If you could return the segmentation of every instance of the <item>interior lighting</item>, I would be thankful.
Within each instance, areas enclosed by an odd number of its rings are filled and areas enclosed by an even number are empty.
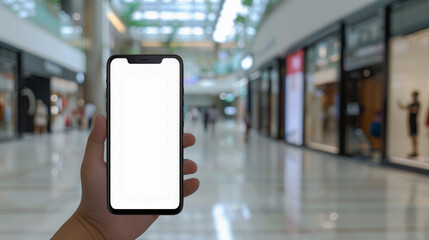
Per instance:
[[[141,46],[144,47],[162,47],[165,45],[161,42],[141,42]]]
[[[234,21],[239,13],[245,13],[246,11],[241,2],[236,0],[225,0],[221,11],[220,16],[216,25],[215,31],[213,35],[213,41],[220,43],[226,42],[227,38],[235,34],[234,27]]]
[[[143,13],[139,11],[135,11],[137,12],[133,12],[133,14],[131,14],[131,19],[135,21],[139,21],[143,19]]]
[[[175,13],[173,12],[163,11],[165,12],[161,12],[160,19],[163,20],[174,20],[175,18]]]
[[[200,81],[200,86],[205,87],[211,87],[215,86],[215,84],[213,80],[209,79],[204,79]]]
[[[191,35],[193,31],[192,30],[190,27],[182,27],[178,29],[178,34],[181,35]]]
[[[60,29],[61,34],[66,35],[73,34],[74,32],[74,27],[72,26],[61,26]]]
[[[186,12],[177,12],[176,15],[176,19],[179,20],[190,20],[191,18],[191,17],[190,13]]]
[[[219,94],[219,99],[221,100],[225,100],[227,95],[225,92],[223,92]]]
[[[247,27],[246,29],[246,33],[249,35],[255,35],[256,33],[256,29],[252,27]]]
[[[195,27],[192,29],[192,33],[195,35],[203,35],[204,33],[204,29],[201,27]]]
[[[126,28],[125,26],[116,14],[110,10],[108,10],[106,14],[107,17],[111,23],[115,28],[118,32],[122,33],[122,34],[126,32]]]
[[[173,33],[173,28],[168,26],[165,26],[161,28],[161,33],[164,34],[169,34]]]
[[[51,114],[56,115],[59,113],[59,108],[56,106],[52,106],[51,109]]]
[[[251,69],[253,66],[253,57],[251,55],[246,55],[242,60],[241,62],[241,66],[244,71]]]
[[[335,55],[331,55],[329,59],[331,62],[336,62],[340,60],[340,58],[339,54],[333,54]]]
[[[159,29],[156,27],[146,27],[145,29],[145,33],[149,35],[154,35],[159,34]]]
[[[196,12],[193,14],[193,18],[196,20],[201,21],[205,20],[206,16],[203,12]]]
[[[51,102],[57,102],[58,100],[58,96],[56,94],[52,94],[50,97]]]
[[[322,58],[326,58],[327,54],[327,50],[325,46],[321,46],[319,49],[319,57]]]
[[[216,20],[216,14],[215,13],[212,13],[208,14],[208,20],[210,21],[212,21]]]
[[[193,41],[191,42],[172,42],[168,45],[171,47],[191,48],[213,48],[215,45],[216,44],[212,41],[205,41],[197,42]]]
[[[157,20],[159,17],[159,13],[156,11],[148,11],[144,12],[144,19],[153,20]]]
[[[81,18],[81,14],[76,12],[74,13],[73,13],[72,17],[75,21],[79,21]]]

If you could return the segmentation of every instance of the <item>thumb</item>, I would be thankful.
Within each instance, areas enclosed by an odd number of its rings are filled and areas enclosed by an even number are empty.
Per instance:
[[[101,114],[97,114],[95,118],[94,125],[92,130],[88,138],[87,144],[81,170],[81,176],[86,175],[100,168],[105,167],[104,156],[104,144],[106,137],[106,121],[105,117]]]

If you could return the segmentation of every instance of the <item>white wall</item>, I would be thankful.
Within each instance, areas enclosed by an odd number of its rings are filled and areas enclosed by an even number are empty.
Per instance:
[[[0,5],[0,41],[17,48],[54,62],[73,71],[80,72],[86,72],[86,58],[84,52],[69,45],[58,37],[39,26],[29,21],[20,18]]]
[[[269,60],[277,56],[282,56],[288,48],[321,29],[328,26],[338,20],[349,15],[358,10],[378,0],[359,0],[355,1],[349,0],[284,0],[277,5],[266,17],[260,26],[257,34],[251,47],[251,52],[254,56],[255,63],[254,66],[255,69]]]

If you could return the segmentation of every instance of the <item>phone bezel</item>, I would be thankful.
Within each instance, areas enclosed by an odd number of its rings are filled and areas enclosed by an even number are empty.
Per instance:
[[[177,55],[161,55],[156,54],[152,55],[114,55],[109,58],[107,62],[106,77],[106,106],[107,118],[106,116],[107,124],[107,162],[106,160],[107,168],[107,208],[112,214],[119,215],[141,215],[145,214],[156,215],[174,215],[180,213],[183,207],[183,84],[183,61],[181,57]],[[180,149],[180,175],[179,173],[180,193],[179,197],[180,199],[179,206],[175,209],[116,209],[111,206],[110,197],[110,100],[111,102],[110,93],[110,66],[112,61],[117,58],[125,58],[132,64],[160,64],[164,58],[173,58],[178,60],[180,67],[180,91],[180,127],[179,125],[180,133],[179,137]]]

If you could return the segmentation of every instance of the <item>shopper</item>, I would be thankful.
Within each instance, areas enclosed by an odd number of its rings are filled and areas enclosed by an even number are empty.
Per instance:
[[[399,108],[409,113],[409,134],[411,139],[412,147],[412,152],[407,156],[411,158],[419,156],[418,155],[418,142],[417,138],[418,134],[418,122],[417,124],[418,115],[420,107],[420,104],[418,100],[419,93],[418,91],[414,91],[411,96],[412,98],[412,102],[408,105],[402,105],[399,101],[398,104]]]
[[[208,123],[212,125],[212,133],[216,132],[215,131],[215,127],[217,119],[218,121],[219,114],[215,106],[213,106],[209,108],[208,113]]]
[[[93,118],[96,112],[96,107],[93,103],[89,103],[85,105],[84,110],[84,117],[86,118],[87,126],[88,129],[91,129],[93,122]]]
[[[71,239],[77,239],[81,240],[90,239],[119,239],[124,240],[137,238],[147,230],[150,226],[159,216],[153,215],[114,215],[109,212],[107,208],[106,185],[106,164],[104,161],[104,144],[106,137],[106,120],[103,115],[99,114],[95,117],[94,126],[88,138],[86,149],[81,168],[81,173],[82,195],[80,204],[75,212],[61,227],[52,238],[64,240]],[[184,196],[192,195],[198,189],[199,185],[198,179],[192,178],[184,181]],[[196,164],[190,160],[185,160],[183,167],[184,174],[191,174],[196,172],[197,168]],[[184,134],[183,144],[185,148],[191,146],[195,143],[195,138],[190,134]]]
[[[204,131],[207,131],[209,118],[209,110],[208,108],[204,108],[203,115],[203,121],[204,127]]]
[[[48,118],[48,109],[41,99],[37,99],[35,112],[34,117],[34,133],[45,133],[47,132]]]
[[[246,115],[245,113],[244,121],[246,126],[245,135],[245,142],[248,142],[249,133],[251,126],[251,119],[249,110],[246,110]]]

